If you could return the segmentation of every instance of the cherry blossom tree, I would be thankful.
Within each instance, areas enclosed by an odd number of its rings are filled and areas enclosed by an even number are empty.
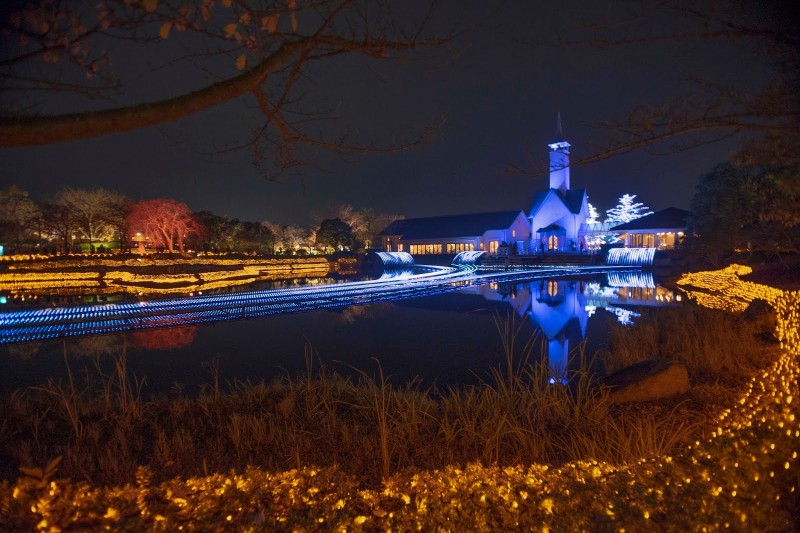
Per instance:
[[[154,199],[135,203],[130,210],[127,221],[130,232],[134,234],[139,233],[147,237],[151,244],[166,248],[170,253],[174,252],[176,244],[179,252],[184,252],[184,245],[188,236],[201,234],[203,230],[186,204],[170,199]]]

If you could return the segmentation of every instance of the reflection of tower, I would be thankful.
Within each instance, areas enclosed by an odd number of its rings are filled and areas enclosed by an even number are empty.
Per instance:
[[[568,369],[570,345],[575,346],[584,338],[588,319],[583,292],[583,283],[579,281],[561,280],[534,281],[530,285],[531,296],[530,319],[532,323],[540,328],[548,340],[548,360],[551,372],[551,379],[564,380]]]

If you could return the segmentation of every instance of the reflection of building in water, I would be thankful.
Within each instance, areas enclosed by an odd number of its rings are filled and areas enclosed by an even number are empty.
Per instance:
[[[547,354],[551,382],[564,381],[568,367],[570,348],[575,346],[584,338],[588,319],[583,294],[585,282],[574,280],[538,280],[524,284],[492,283],[476,285],[463,289],[462,293],[481,295],[486,301],[506,303],[513,308],[516,314],[521,317],[528,317],[534,328],[540,329],[547,340]]]
[[[589,318],[600,308],[614,314],[621,323],[626,324],[639,315],[634,309],[643,306],[665,306],[672,305],[681,300],[673,292],[655,283],[651,273],[632,271],[609,273],[604,283],[573,279],[562,279],[538,280],[520,284],[506,283],[488,283],[464,287],[458,294],[482,297],[486,301],[498,304],[508,304],[518,316],[528,318],[535,329],[540,329],[547,342],[547,354],[551,382],[565,382],[569,368],[570,349],[574,350],[585,337]]]
[[[486,300],[492,302],[503,302],[508,304],[518,316],[522,317],[527,314],[530,302],[530,287],[526,284],[515,284],[491,282],[479,285],[473,285],[462,290],[463,293],[480,295]]]
[[[564,381],[569,365],[570,349],[574,349],[585,337],[588,320],[599,307],[617,316],[619,322],[629,324],[640,315],[635,309],[644,306],[663,306],[674,305],[680,301],[680,296],[656,283],[650,272],[630,271],[626,272],[608,272],[605,284],[576,280],[539,280],[519,285],[493,283],[472,287],[469,291],[483,296],[486,300],[507,302],[520,317],[527,314],[534,327],[538,327],[546,338],[548,349],[547,354],[551,375],[551,381]]]
[[[588,319],[584,295],[585,282],[574,280],[549,280],[545,281],[536,281],[529,284],[531,295],[529,317],[532,323],[540,328],[548,341],[548,360],[551,373],[551,382],[565,381],[568,368],[570,346],[575,347],[585,336]]]
[[[623,324],[631,324],[633,319],[641,315],[629,307],[645,307],[675,305],[681,301],[681,296],[655,282],[651,272],[628,271],[626,272],[607,272],[606,277],[607,285],[603,286],[598,282],[588,283],[585,290],[587,313],[591,316],[598,308],[602,308],[616,315],[618,320]]]

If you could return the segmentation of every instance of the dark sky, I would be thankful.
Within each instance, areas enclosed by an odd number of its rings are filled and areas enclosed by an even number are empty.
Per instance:
[[[662,42],[652,45],[600,48],[585,45],[540,46],[518,42],[575,37],[574,29],[585,22],[625,18],[624,2],[575,1],[548,3],[526,1],[481,3],[482,8],[467,9],[467,28],[480,19],[486,26],[464,34],[445,48],[427,51],[416,61],[401,63],[346,57],[317,64],[307,86],[307,98],[316,106],[333,108],[343,118],[334,128],[347,128],[355,138],[384,140],[411,135],[442,116],[446,120],[432,141],[411,151],[391,155],[375,154],[340,157],[314,151],[306,152],[302,174],[268,182],[252,164],[248,151],[207,155],[202,152],[245,139],[255,111],[242,99],[162,127],[36,148],[0,149],[0,188],[17,183],[39,201],[65,187],[116,189],[135,199],[170,197],[185,201],[193,211],[207,210],[234,218],[308,226],[344,203],[412,217],[530,207],[535,192],[548,186],[545,175],[513,175],[505,170],[510,165],[531,168],[547,159],[547,144],[556,138],[556,112],[561,111],[565,135],[572,145],[573,160],[591,154],[591,142],[603,142],[607,133],[591,125],[621,119],[635,106],[658,104],[668,96],[691,90],[690,77],[756,85],[769,73],[756,54],[745,47],[705,41]],[[572,169],[572,187],[586,187],[591,201],[601,212],[613,206],[620,195],[631,192],[652,208],[688,207],[698,175],[730,156],[741,140],[733,140],[671,155],[670,145],[656,147],[667,156],[640,151]],[[120,94],[120,103],[131,103],[185,89],[196,72],[148,73],[153,59],[121,52],[116,67],[131,75],[130,91]],[[69,112],[71,100],[52,96],[42,109]],[[654,31],[673,28],[676,21],[667,18],[653,22]],[[459,13],[459,9],[448,7],[444,15]]]

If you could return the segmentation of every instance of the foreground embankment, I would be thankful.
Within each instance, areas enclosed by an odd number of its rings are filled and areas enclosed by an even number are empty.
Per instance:
[[[59,480],[57,466],[26,470],[16,482],[0,484],[0,525],[3,529],[82,530],[109,528],[120,530],[222,530],[226,529],[367,530],[505,530],[515,528],[534,530],[670,530],[679,531],[726,528],[757,531],[790,531],[797,528],[800,434],[799,355],[800,294],[740,281],[746,269],[734,266],[721,271],[691,274],[679,280],[691,298],[703,305],[737,312],[756,298],[767,300],[777,313],[781,354],[766,368],[756,374],[729,407],[718,414],[711,433],[670,453],[617,463],[594,460],[571,461],[554,466],[531,464],[502,467],[476,463],[433,469],[410,468],[385,476],[381,483],[368,483],[343,467],[303,468],[273,472],[255,467],[224,473],[159,481],[149,468],[139,468],[133,483],[117,486],[95,487],[87,483]],[[375,389],[374,400],[380,408],[381,389]]]

